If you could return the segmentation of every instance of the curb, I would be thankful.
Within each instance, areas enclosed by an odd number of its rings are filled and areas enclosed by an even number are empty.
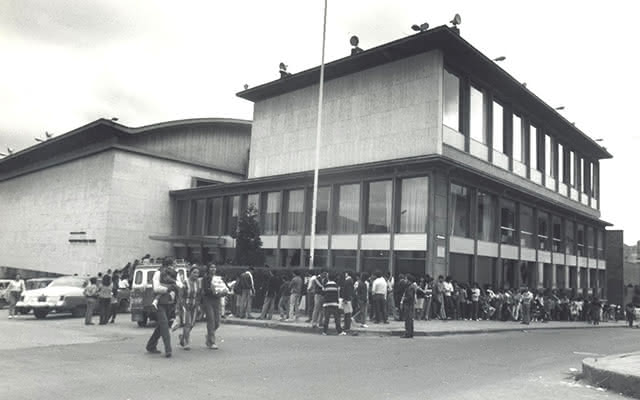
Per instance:
[[[598,358],[585,358],[582,363],[582,368],[584,379],[597,386],[606,388],[624,395],[640,399],[640,375],[631,375],[609,370],[599,366]],[[623,357],[626,355],[619,355],[617,356],[611,356],[606,358]]]
[[[457,335],[483,334],[513,332],[528,332],[537,331],[560,330],[595,329],[625,327],[625,325],[615,326],[600,326],[587,325],[583,326],[549,327],[528,329],[528,327],[515,327],[509,328],[452,330],[426,331],[414,331],[414,337],[437,337]],[[250,320],[223,319],[222,324],[245,326],[270,329],[301,333],[318,334],[321,332],[321,328],[314,328],[307,325],[303,326],[292,323],[282,323],[274,321]],[[359,336],[376,336],[380,337],[389,336],[400,336],[404,333],[404,329],[383,330],[357,327],[351,330]]]

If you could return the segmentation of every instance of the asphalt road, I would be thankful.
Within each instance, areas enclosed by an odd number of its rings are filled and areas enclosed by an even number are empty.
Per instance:
[[[204,324],[197,326],[193,333],[194,348],[188,353],[175,346],[173,359],[147,354],[143,348],[152,328],[138,328],[123,314],[114,325],[85,327],[80,319],[52,316],[41,322],[30,316],[7,321],[6,311],[0,311],[0,349],[2,368],[0,383],[0,399],[177,399],[181,398],[254,399],[501,399],[537,398],[542,399],[622,399],[618,394],[598,390],[575,380],[570,368],[581,369],[581,359],[595,354],[602,355],[640,350],[640,329],[565,330],[499,333],[418,338],[405,340],[394,337],[346,337],[314,335],[240,326],[222,326],[219,335],[223,341],[218,351],[208,350],[204,345]]]

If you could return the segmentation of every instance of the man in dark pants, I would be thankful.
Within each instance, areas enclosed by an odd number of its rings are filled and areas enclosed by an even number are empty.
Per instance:
[[[401,300],[402,307],[402,311],[404,315],[405,329],[405,333],[400,338],[413,338],[414,330],[414,320],[416,297],[417,286],[415,282],[415,278],[410,274],[406,276],[407,285]]]
[[[161,352],[157,349],[158,340],[162,338],[165,350],[165,355],[167,358],[171,357],[172,353],[169,328],[169,319],[172,318],[173,313],[174,301],[171,294],[173,292],[168,292],[159,296],[157,307],[157,325],[146,345],[146,350],[150,353],[157,354]],[[172,263],[172,260],[164,259],[162,268],[169,268]],[[161,272],[155,272],[158,274]]]
[[[221,319],[221,305],[220,296],[227,294],[226,285],[220,276],[215,275],[217,269],[215,264],[210,264],[208,269],[203,278],[203,293],[202,304],[206,317],[206,324],[207,330],[205,343],[209,349],[218,350],[216,342],[215,331],[219,328]]]
[[[341,327],[339,309],[339,288],[335,281],[336,277],[333,273],[329,276],[328,280],[324,286],[323,293],[324,298],[323,305],[325,317],[324,317],[322,334],[327,336],[328,326],[330,317],[333,315],[336,327],[336,330],[339,335],[346,335],[346,332],[342,331]]]

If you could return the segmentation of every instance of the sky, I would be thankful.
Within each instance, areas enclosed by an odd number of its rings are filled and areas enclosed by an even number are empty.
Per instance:
[[[137,126],[184,118],[213,117],[252,119],[253,103],[234,96],[246,85],[256,86],[278,78],[278,63],[285,62],[293,73],[319,65],[321,57],[323,0],[224,1],[104,0],[0,0],[0,153],[9,146],[16,151],[35,144],[34,137],[43,137],[45,131],[59,135],[99,118],[117,117],[122,125]],[[638,108],[640,57],[637,50],[640,26],[631,19],[640,9],[638,1],[507,1],[328,0],[326,62],[349,55],[349,38],[355,34],[360,38],[360,48],[367,49],[414,33],[409,26],[426,22],[432,27],[448,24],[456,12],[462,16],[461,33],[464,39],[489,57],[506,56],[499,65],[553,107],[564,106],[562,114],[593,139],[599,139],[615,158],[601,162],[601,218],[624,231],[625,244],[633,244],[640,239],[640,169],[637,155],[640,148],[640,132],[634,122]]]

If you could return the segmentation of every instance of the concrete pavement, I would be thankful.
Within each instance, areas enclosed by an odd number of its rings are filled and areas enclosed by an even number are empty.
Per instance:
[[[575,329],[608,328],[622,328],[626,327],[625,321],[615,322],[604,322],[597,326],[592,325],[585,322],[553,321],[545,322],[533,322],[528,325],[510,321],[506,322],[498,321],[452,321],[430,320],[432,321],[414,321],[414,336],[438,336],[468,334],[498,333],[519,331],[542,330]],[[228,316],[223,323],[238,325],[276,329],[294,332],[307,333],[320,333],[321,329],[312,327],[311,323],[305,322],[306,317],[302,317],[296,322],[286,322],[274,319],[270,320],[244,319]],[[368,328],[362,328],[356,323],[352,323],[352,331],[360,335],[385,336],[401,336],[404,332],[404,322],[390,320],[388,324],[376,324],[368,322]],[[329,332],[335,332],[334,324],[332,320],[329,326]]]
[[[585,379],[595,385],[607,388],[619,393],[640,399],[640,352],[615,355],[598,358],[593,357],[583,360],[582,366]]]

